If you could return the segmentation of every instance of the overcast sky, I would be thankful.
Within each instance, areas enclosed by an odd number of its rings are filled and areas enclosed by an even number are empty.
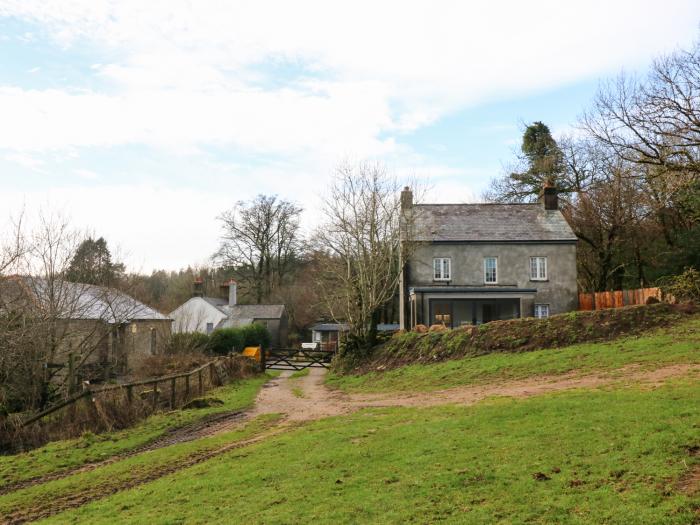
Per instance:
[[[567,133],[593,96],[600,81],[622,71],[643,73],[654,56],[688,45],[699,35],[700,3],[696,0],[573,1],[409,2],[204,1],[0,0],[0,229],[23,208],[29,217],[40,208],[67,213],[75,226],[106,237],[111,246],[118,246],[131,270],[173,269],[206,261],[216,247],[220,229],[215,216],[238,200],[270,192],[306,207],[305,224],[310,227],[317,220],[320,196],[342,159],[380,159],[394,172],[429,179],[434,201],[457,202],[477,199],[487,184],[511,160],[519,144],[523,121],[544,120],[556,134]]]

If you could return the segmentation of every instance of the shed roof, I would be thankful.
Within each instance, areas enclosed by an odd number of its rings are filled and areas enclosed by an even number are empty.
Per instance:
[[[439,242],[534,242],[538,241],[551,242],[574,242],[578,239],[559,210],[545,210],[541,204],[501,204],[482,203],[478,204],[423,204],[413,206],[413,240]]]
[[[341,331],[348,331],[350,327],[345,323],[320,323],[311,327],[312,331],[322,332]]]
[[[236,305],[227,307],[229,310],[231,319],[279,319],[283,317],[285,313],[285,305],[263,305],[257,304],[255,305]]]

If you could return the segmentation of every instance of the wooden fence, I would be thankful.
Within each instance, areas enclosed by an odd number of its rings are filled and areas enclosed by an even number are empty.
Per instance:
[[[248,359],[235,355],[220,357],[188,372],[153,378],[140,381],[94,388],[88,385],[83,385],[83,390],[45,409],[22,420],[20,426],[25,427],[39,421],[60,410],[74,405],[81,400],[86,399],[93,404],[101,396],[122,394],[129,405],[133,404],[136,399],[141,401],[140,405],[149,407],[151,412],[161,408],[168,408],[172,409],[182,406],[195,397],[203,395],[205,391],[225,383],[230,378],[226,377],[235,359]]]
[[[662,292],[658,287],[628,290],[610,291],[606,292],[584,293],[579,293],[579,310],[597,310],[609,308],[617,308],[632,305],[645,305],[648,298],[653,297],[658,300],[662,300]]]

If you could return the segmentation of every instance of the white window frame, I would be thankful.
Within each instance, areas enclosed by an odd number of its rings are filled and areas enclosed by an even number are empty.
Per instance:
[[[530,259],[530,264],[529,268],[530,278],[531,281],[544,281],[548,280],[548,270],[547,266],[548,264],[546,256],[531,256]],[[533,270],[534,269],[535,273],[533,276]],[[533,261],[535,265],[533,269],[533,267]]]
[[[483,268],[484,284],[498,284],[498,257],[492,256],[487,256],[489,257],[484,257]],[[487,270],[488,270],[487,265],[487,261],[492,260],[490,259],[494,260],[495,264],[494,266],[495,278],[492,282],[487,279],[488,275]]]
[[[539,319],[549,318],[550,314],[550,305],[545,303],[538,303],[534,305],[534,316]],[[542,316],[542,312],[538,312],[538,310],[546,310],[546,314]]]
[[[451,258],[447,257],[437,257],[433,259],[433,281],[451,281]],[[439,268],[439,272],[435,271]]]

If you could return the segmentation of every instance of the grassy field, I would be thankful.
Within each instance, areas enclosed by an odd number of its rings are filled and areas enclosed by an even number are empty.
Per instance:
[[[153,415],[136,426],[129,429],[97,435],[89,433],[80,438],[55,442],[29,452],[8,456],[0,456],[0,487],[10,484],[76,467],[89,462],[99,461],[139,447],[159,437],[169,430],[191,423],[213,414],[247,408],[252,404],[259,389],[269,377],[261,377],[240,381],[208,392],[206,397],[214,397],[223,401],[222,405],[193,410],[179,410]]]
[[[660,329],[639,337],[627,337],[607,343],[582,344],[556,349],[540,350],[521,353],[495,353],[482,356],[448,361],[427,365],[411,365],[383,372],[375,372],[361,375],[329,376],[326,383],[330,386],[349,392],[413,391],[419,390],[426,391],[465,385],[529,377],[537,375],[560,374],[573,371],[585,373],[618,369],[627,365],[636,364],[649,368],[678,363],[700,363],[700,318],[696,317],[669,329]]]
[[[72,508],[46,518],[45,523],[134,523],[165,524],[189,523],[341,524],[348,523],[587,524],[690,524],[700,519],[700,385],[697,372],[686,372],[660,386],[621,381],[596,389],[580,389],[523,398],[492,398],[470,406],[447,405],[429,408],[373,408],[307,423],[282,426],[278,414],[263,415],[232,431],[135,455],[88,471],[0,495],[0,519],[37,518],[43,510]],[[331,383],[350,392],[423,390],[569,372],[612,371],[624,377],[626,365],[635,364],[642,368],[700,362],[700,319],[694,319],[669,329],[607,343],[515,354],[497,354],[401,369],[362,377],[330,378]],[[66,454],[59,462],[76,464],[127,445],[90,437],[85,448],[72,451],[68,442],[49,446]],[[34,451],[3,471],[26,477],[61,468],[48,452]],[[230,406],[249,404],[264,379],[224,388],[215,394]],[[118,435],[130,446],[143,441],[151,422]],[[289,379],[291,387],[303,395],[304,380],[302,375]]]
[[[687,524],[697,517],[698,500],[682,492],[679,481],[697,459],[690,455],[697,445],[700,414],[698,383],[680,381],[657,389],[626,388],[621,390],[576,391],[521,400],[499,399],[468,407],[443,407],[427,409],[372,409],[349,416],[322,420],[242,450],[235,451],[148,484],[51,518],[50,523],[309,523],[552,523]]]
[[[103,466],[98,469],[79,472],[67,477],[32,486],[4,495],[0,495],[0,516],[36,509],[38,505],[45,505],[83,494],[108,494],[127,484],[149,479],[155,475],[181,462],[186,462],[191,458],[213,451],[220,447],[250,438],[268,429],[278,421],[279,415],[266,415],[258,418],[237,430],[146,452]]]

